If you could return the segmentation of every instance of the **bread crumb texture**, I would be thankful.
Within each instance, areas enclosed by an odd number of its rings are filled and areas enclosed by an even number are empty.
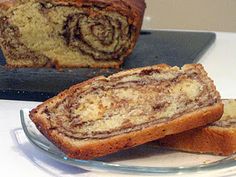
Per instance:
[[[22,50],[29,55],[37,54],[38,58],[48,58],[46,59],[37,61],[37,66],[43,66],[49,63],[53,63],[57,65],[71,67],[75,66],[88,67],[116,67],[120,65],[122,61],[132,50],[139,32],[139,27],[134,27],[131,21],[124,15],[113,10],[107,10],[102,6],[90,4],[85,6],[78,7],[74,5],[56,4],[48,2],[40,2],[33,0],[22,2],[10,8],[5,15],[6,15],[2,20],[0,30],[3,45],[6,55],[12,59],[6,61],[12,65],[28,66],[36,64],[34,63],[27,58],[26,54],[22,55]],[[12,44],[21,48],[18,52],[14,51]],[[142,20],[142,14],[138,15],[140,25]],[[8,32],[5,31],[9,28]]]

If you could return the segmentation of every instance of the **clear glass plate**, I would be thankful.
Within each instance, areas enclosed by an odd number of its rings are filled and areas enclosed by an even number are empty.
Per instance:
[[[198,154],[181,152],[167,149],[157,146],[153,143],[143,145],[130,149],[126,150],[103,157],[92,160],[81,160],[69,158],[42,135],[37,129],[34,124],[30,119],[28,115],[30,110],[24,109],[20,111],[22,128],[23,128],[25,134],[31,143],[41,150],[46,154],[51,157],[61,162],[88,170],[105,171],[113,171],[125,173],[133,173],[151,174],[155,173],[160,174],[185,174],[200,172],[214,172],[217,170],[224,170],[223,173],[216,173],[219,175],[226,175],[226,171],[236,174],[236,167],[233,171],[232,169],[236,164],[236,154],[228,157],[217,156],[204,154]]]

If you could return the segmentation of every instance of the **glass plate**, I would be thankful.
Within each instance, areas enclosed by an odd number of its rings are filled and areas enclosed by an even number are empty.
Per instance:
[[[236,169],[229,168],[236,166],[236,154],[228,157],[217,156],[204,154],[198,154],[181,152],[168,149],[162,148],[158,146],[153,143],[146,144],[130,149],[115,153],[114,154],[92,160],[81,160],[69,158],[42,135],[37,129],[34,124],[30,119],[28,115],[30,111],[27,109],[20,110],[21,122],[24,132],[31,143],[37,147],[49,156],[61,162],[88,170],[109,171],[113,171],[125,173],[135,173],[150,174],[154,173],[161,174],[177,174],[203,172],[212,172],[217,170],[228,170],[229,173],[233,171],[236,175]],[[221,174],[227,175],[225,171]],[[216,173],[219,175],[222,173]]]

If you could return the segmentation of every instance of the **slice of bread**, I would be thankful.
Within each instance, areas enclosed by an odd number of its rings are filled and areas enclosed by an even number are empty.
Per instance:
[[[223,105],[212,81],[207,75],[203,67],[199,64],[186,65],[181,69],[177,67],[171,67],[167,65],[159,65],[148,67],[133,69],[117,73],[108,77],[100,76],[76,85],[61,93],[57,96],[46,101],[30,112],[30,117],[40,131],[51,141],[70,157],[81,159],[89,159],[94,158],[132,147],[161,138],[167,135],[174,134],[197,127],[202,126],[217,120],[222,116],[223,110]]]
[[[184,151],[204,153],[210,153],[218,155],[230,155],[236,152],[236,100],[233,99],[223,100],[224,106],[224,113],[221,119],[207,126],[202,127],[183,132],[175,135],[171,135],[164,138],[159,141],[158,140],[158,144],[180,150]]]

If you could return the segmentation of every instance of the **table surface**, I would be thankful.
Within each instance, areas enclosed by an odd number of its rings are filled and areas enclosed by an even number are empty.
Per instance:
[[[1,176],[21,177],[26,177],[34,175],[34,177],[61,176],[93,176],[97,177],[104,176],[102,177],[111,176],[111,173],[94,172],[86,171],[82,169],[62,164],[51,159],[31,145],[26,139],[21,127],[19,113],[20,109],[25,108],[32,108],[39,104],[38,102],[13,101],[5,100],[0,100],[0,134],[1,138],[0,155],[1,159],[0,162]],[[236,98],[236,37],[236,33],[227,33],[217,32],[217,37],[216,41],[202,57],[199,62],[203,64],[209,75],[214,81],[223,98]],[[113,176],[132,176],[134,175],[129,175],[113,174]],[[207,177],[207,174],[203,175]]]

